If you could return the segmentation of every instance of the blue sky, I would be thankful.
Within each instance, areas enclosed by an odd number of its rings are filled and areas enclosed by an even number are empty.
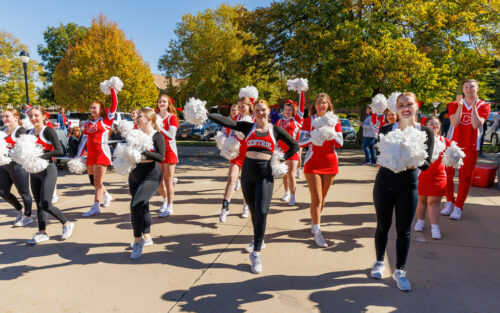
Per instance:
[[[117,22],[119,26],[125,33],[127,38],[133,40],[137,49],[141,54],[144,60],[149,63],[153,73],[159,73],[157,66],[160,57],[168,46],[168,42],[174,38],[174,30],[176,26],[182,19],[183,14],[200,12],[208,8],[214,9],[223,3],[234,5],[242,4],[251,11],[257,7],[268,6],[273,0],[224,1],[220,0],[166,0],[162,1],[134,0],[91,1],[83,0],[78,1],[70,0],[43,0],[39,1],[31,0],[20,1],[0,0],[0,30],[12,33],[22,42],[28,46],[31,57],[39,62],[42,60],[36,52],[38,44],[43,44],[43,32],[50,26],[57,26],[61,23],[65,24],[71,22],[86,26],[89,26],[92,19],[102,13],[106,15],[109,20]]]

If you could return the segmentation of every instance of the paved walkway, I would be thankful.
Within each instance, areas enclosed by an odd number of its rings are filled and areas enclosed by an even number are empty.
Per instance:
[[[298,205],[290,207],[279,201],[283,193],[281,181],[276,182],[266,236],[267,248],[262,251],[264,273],[256,275],[250,272],[248,255],[242,249],[251,241],[251,219],[240,219],[242,193],[236,191],[226,225],[217,222],[226,177],[226,163],[218,158],[183,158],[175,174],[180,180],[176,187],[175,214],[165,220],[157,217],[161,197],[155,196],[152,203],[153,221],[152,230],[155,246],[144,248],[144,254],[138,261],[130,261],[127,247],[132,239],[129,209],[129,196],[124,177],[110,172],[106,177],[106,184],[114,198],[111,207],[103,210],[102,214],[88,218],[80,217],[92,203],[92,192],[86,175],[71,175],[63,171],[58,179],[59,207],[76,225],[73,236],[65,242],[60,240],[61,227],[53,219],[47,228],[52,240],[34,247],[24,244],[36,230],[36,225],[26,228],[12,228],[15,212],[4,201],[0,202],[0,312],[309,312],[498,312],[500,307],[500,272],[497,267],[500,256],[500,191],[495,187],[487,189],[472,188],[462,221],[441,220],[443,240],[437,241],[430,239],[430,224],[421,235],[412,234],[412,243],[407,270],[414,290],[407,294],[398,290],[390,275],[395,259],[395,233],[391,232],[387,260],[390,265],[383,280],[377,281],[367,277],[374,260],[373,235],[376,221],[372,201],[372,189],[376,168],[357,165],[362,159],[357,151],[344,151],[339,154],[342,167],[328,197],[322,220],[322,231],[329,244],[327,249],[316,248],[310,235],[309,196],[304,180],[299,181],[297,193]]]

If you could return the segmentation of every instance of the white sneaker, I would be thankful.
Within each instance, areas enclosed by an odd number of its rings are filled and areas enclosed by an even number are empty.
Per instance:
[[[133,250],[130,256],[131,261],[132,260],[135,260],[139,258],[142,254],[142,250],[144,246],[145,240],[144,242],[144,238],[141,238],[141,241],[138,243],[134,242],[132,245],[132,250]]]
[[[54,204],[58,202],[59,198],[56,193],[54,193],[52,198],[51,203]]]
[[[258,274],[262,272],[262,268],[261,257],[260,253],[256,254],[255,252],[251,252],[249,257],[251,262],[251,271],[256,274]]]
[[[417,221],[414,226],[414,230],[417,232],[422,232],[424,228],[425,220],[423,220],[417,219]]]
[[[75,225],[71,222],[69,222],[68,225],[63,225],[62,228],[62,232],[61,239],[65,240],[71,236]]]
[[[144,239],[143,237],[144,242],[143,247],[152,246],[154,243],[152,239],[153,238]],[[131,248],[133,249],[134,242],[133,241],[130,245]]]
[[[290,200],[290,195],[289,193],[285,193],[285,194],[282,198],[281,200],[285,202],[291,201]]]
[[[239,178],[238,177],[237,182],[235,186],[234,190],[237,191],[241,188],[241,183]]]
[[[83,217],[87,217],[99,214],[100,212],[99,206],[93,205],[90,209],[90,210],[82,214]]]
[[[321,231],[317,231],[314,235],[314,240],[317,246],[323,248],[324,248],[328,247],[328,243],[327,245],[326,241],[322,235]]]
[[[449,201],[447,202],[446,202],[443,210],[441,210],[441,214],[445,216],[449,216],[452,213],[454,206],[453,202]]]
[[[298,167],[297,170],[296,178],[302,178],[301,171],[300,167],[299,169]]]
[[[179,181],[177,177],[173,177],[172,181],[174,188],[175,186],[178,182]]]
[[[247,218],[249,215],[249,209],[248,205],[245,204],[243,207],[242,214],[241,213],[241,218]]]
[[[22,216],[21,220],[14,224],[14,226],[18,227],[22,227],[26,226],[30,224],[34,221],[33,218],[30,217]]]
[[[292,206],[296,204],[295,199],[295,195],[293,194],[291,195],[290,196],[290,200],[288,204],[288,205]]]
[[[410,291],[411,289],[411,285],[406,276],[406,271],[402,270],[395,270],[392,276],[393,278],[397,283],[398,288],[403,291]]]
[[[371,271],[371,277],[377,279],[382,279],[383,275],[383,273],[385,270],[385,265],[384,261],[377,261],[374,265]]]
[[[254,248],[254,240],[251,241],[251,242],[244,250],[249,253],[253,252]],[[264,241],[263,240],[261,247],[261,249],[264,249],[266,246]]]
[[[28,244],[33,245],[49,240],[49,236],[45,233],[45,234],[38,232],[34,234],[33,238],[27,241]]]
[[[172,207],[166,207],[164,211],[159,214],[159,217],[164,218],[162,217],[167,217],[174,214],[172,213],[174,212]]]
[[[437,240],[441,239],[440,227],[437,225],[432,225],[431,233],[432,237],[432,239],[436,239]]]
[[[105,193],[104,198],[104,200],[102,204],[103,207],[109,207],[110,205],[110,203],[113,197],[108,193]]]
[[[229,211],[225,209],[221,209],[219,220],[221,223],[225,223],[227,219],[228,212]]]
[[[168,202],[164,201],[161,207],[160,208],[160,213],[162,213],[166,211],[167,209]]]
[[[451,219],[456,220],[460,220],[462,217],[462,209],[458,207],[455,206],[453,210],[453,211],[449,217]]]
[[[16,217],[14,221],[14,226],[19,226],[21,225],[16,225],[22,220],[23,214],[23,212],[22,211],[18,211]]]

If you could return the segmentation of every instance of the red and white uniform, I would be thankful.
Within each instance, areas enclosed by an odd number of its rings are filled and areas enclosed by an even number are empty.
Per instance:
[[[455,173],[455,169],[451,167],[446,167],[447,181],[447,190],[446,195],[448,201],[454,202],[456,207],[463,209],[464,204],[470,188],[472,179],[472,173],[475,167],[480,147],[480,140],[483,130],[482,126],[474,130],[472,123],[472,105],[467,104],[464,98],[464,103],[462,107],[462,112],[459,125],[455,127],[451,126],[448,134],[448,138],[456,142],[459,147],[463,149],[465,156],[463,160],[464,164],[459,170],[459,184],[456,200],[454,196],[454,184],[453,180]],[[486,121],[490,113],[490,106],[482,100],[478,100],[476,104],[478,115]],[[448,105],[448,109],[450,117],[456,113],[458,105],[455,100]]]
[[[240,147],[238,156],[235,158],[229,161],[230,163],[238,165],[240,167],[242,167],[244,162],[247,148],[246,145],[246,138],[240,139],[236,137],[235,131],[228,129],[226,129],[226,134],[227,132],[228,136],[233,136],[237,138],[240,143]],[[237,114],[232,120],[239,121],[243,120],[244,116],[241,114]],[[251,121],[255,123],[255,118],[251,115]]]
[[[161,132],[166,142],[165,157],[161,163],[166,164],[178,164],[178,156],[176,144],[176,138],[175,140],[177,130],[179,126],[178,120],[176,115],[169,113],[163,119],[158,115],[159,120],[162,121],[162,125]]]
[[[442,158],[443,154],[441,154],[438,159],[431,163],[430,167],[425,171],[420,171],[418,178],[418,194],[422,196],[428,196],[441,197],[446,194],[447,178],[445,171],[445,167],[442,163]],[[444,143],[446,147],[450,147],[451,141],[443,136],[436,136],[434,140],[439,140]]]
[[[37,139],[36,144],[42,146],[43,150],[43,151],[48,152],[55,150],[54,149],[53,143],[48,140],[48,139],[44,137],[44,132],[47,127],[50,127],[48,126],[44,126],[40,131],[36,137],[37,137]],[[29,131],[29,134],[34,135],[35,128],[34,130],[34,128]]]
[[[371,114],[372,128],[376,135],[377,134],[378,134],[381,127],[385,125],[385,114],[381,114],[380,116],[376,114]]]
[[[252,129],[245,139],[246,143],[246,149],[256,148],[268,150],[271,154],[274,152],[276,145],[276,141],[273,130],[273,125],[269,123],[269,130],[266,136],[262,137],[257,135],[256,132],[257,125],[255,122]]]
[[[82,133],[84,137],[81,142],[77,156],[81,156],[85,143],[87,147],[87,166],[94,165],[98,165],[107,166],[111,165],[112,157],[108,142],[109,133],[112,127],[117,107],[118,102],[115,90],[111,87],[111,94],[112,104],[104,117],[101,117],[94,121],[89,120],[84,123]]]
[[[304,105],[305,101],[304,92],[301,93],[299,100],[299,104],[297,109],[297,113],[294,117],[286,118],[282,118],[277,121],[276,125],[286,130],[290,136],[298,142],[303,121]],[[280,151],[284,152],[289,148],[284,142],[280,141],[279,140],[278,144]],[[295,153],[289,160],[299,160],[299,152]]]
[[[343,139],[340,119],[338,119],[335,128],[336,135],[334,139],[324,142],[322,146],[312,145],[310,133],[314,128],[312,125],[314,119],[318,118],[317,114],[306,118],[303,123],[299,143],[301,147],[305,147],[311,145],[306,155],[304,165],[304,173],[321,174],[319,175],[328,174],[338,174],[338,160],[335,148],[341,148],[343,144]]]
[[[17,131],[21,128],[21,126],[17,126],[13,132],[11,134],[4,138],[7,144],[7,148],[10,149],[12,149],[15,145],[17,141],[17,139],[16,135]]]

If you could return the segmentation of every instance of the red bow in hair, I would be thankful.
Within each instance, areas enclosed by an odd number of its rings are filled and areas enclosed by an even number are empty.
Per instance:
[[[178,107],[179,108],[176,108],[178,111],[182,113],[183,111],[183,109]]]
[[[160,111],[158,107],[157,107],[153,109],[155,110],[153,111],[155,111],[158,115]]]
[[[422,101],[418,101],[417,104],[418,104],[418,108],[419,110],[422,105],[424,103]]]
[[[253,106],[254,104],[255,98],[249,98],[252,104]]]
[[[299,107],[298,106],[298,103],[291,100],[288,100],[284,103],[289,104],[290,104],[295,108]]]
[[[175,104],[175,100],[171,97],[169,97],[170,100],[173,106]]]

